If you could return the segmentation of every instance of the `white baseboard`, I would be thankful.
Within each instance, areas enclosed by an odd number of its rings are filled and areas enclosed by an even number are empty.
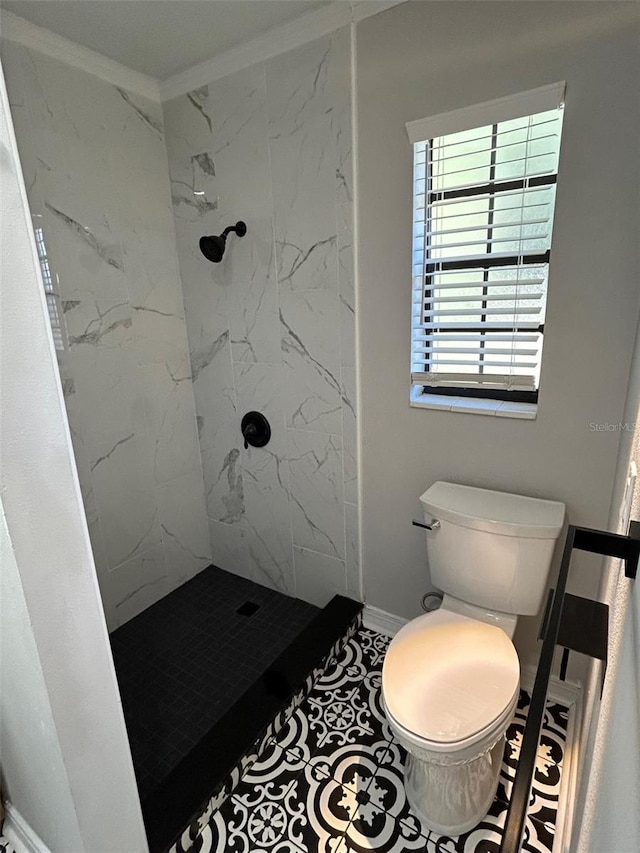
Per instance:
[[[381,609],[369,605],[365,605],[363,615],[363,622],[365,627],[372,629],[388,636],[394,636],[409,620],[403,618],[387,612]]]
[[[551,675],[547,693],[548,697],[553,699],[568,706],[577,705],[581,699],[582,693],[582,688],[580,684],[567,681],[561,681],[557,676]],[[532,690],[536,673],[536,667],[528,664],[522,667],[521,672],[521,686],[525,689]]]
[[[577,745],[582,718],[583,704],[582,696],[580,696],[569,715],[561,782],[556,819],[555,837],[552,853],[570,853],[572,846],[572,842],[579,770]]]
[[[553,853],[570,853],[578,774],[577,747],[583,711],[583,693],[581,684],[561,680],[556,676],[551,675],[547,693],[547,697],[569,707],[570,708],[560,791],[558,801],[558,807],[554,837]],[[522,667],[521,684],[525,689],[532,690],[537,667],[529,665]]]
[[[3,827],[3,835],[10,843],[17,853],[51,853],[48,847],[26,821],[17,809],[10,802],[6,802],[5,807],[6,815]]]

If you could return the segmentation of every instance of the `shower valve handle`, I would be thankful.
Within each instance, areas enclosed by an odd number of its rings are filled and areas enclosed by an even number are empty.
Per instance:
[[[253,423],[249,423],[245,428],[243,433],[244,437],[244,448],[248,449],[250,441],[252,443],[256,436],[258,431],[256,425]]]
[[[271,437],[271,429],[268,421],[264,415],[255,411],[244,414],[241,423],[241,432],[244,439],[244,448],[248,449],[249,445],[256,447],[264,447],[269,441]]]

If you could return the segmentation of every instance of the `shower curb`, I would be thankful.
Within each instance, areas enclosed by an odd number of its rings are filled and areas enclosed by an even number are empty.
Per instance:
[[[210,817],[234,791],[244,773],[251,767],[268,741],[276,735],[296,708],[302,703],[324,671],[333,661],[362,624],[362,604],[340,596],[335,596],[329,603],[298,636],[295,640],[229,710],[205,737],[194,751],[186,757],[156,791],[142,802],[142,807],[150,853],[187,853],[194,845]]]

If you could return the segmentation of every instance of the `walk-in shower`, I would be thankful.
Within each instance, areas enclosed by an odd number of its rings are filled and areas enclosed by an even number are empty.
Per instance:
[[[166,850],[209,796],[269,723],[295,695],[299,703],[308,681],[359,611],[359,574],[350,79],[350,33],[344,28],[309,45],[161,101],[152,92],[112,82],[12,41],[2,42],[2,54],[25,181],[34,222],[80,487],[151,850]],[[326,613],[336,595],[340,612]]]

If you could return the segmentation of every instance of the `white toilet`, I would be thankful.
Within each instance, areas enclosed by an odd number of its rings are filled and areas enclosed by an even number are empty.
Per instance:
[[[427,552],[432,583],[445,594],[440,609],[410,621],[392,640],[383,664],[382,689],[384,707],[392,731],[408,753],[404,782],[409,803],[427,828],[444,835],[456,836],[475,827],[488,811],[496,793],[504,745],[504,736],[513,716],[519,693],[520,665],[512,640],[518,615],[537,615],[542,603],[555,544],[563,525],[565,506],[560,503],[438,481],[421,496],[427,530]]]

